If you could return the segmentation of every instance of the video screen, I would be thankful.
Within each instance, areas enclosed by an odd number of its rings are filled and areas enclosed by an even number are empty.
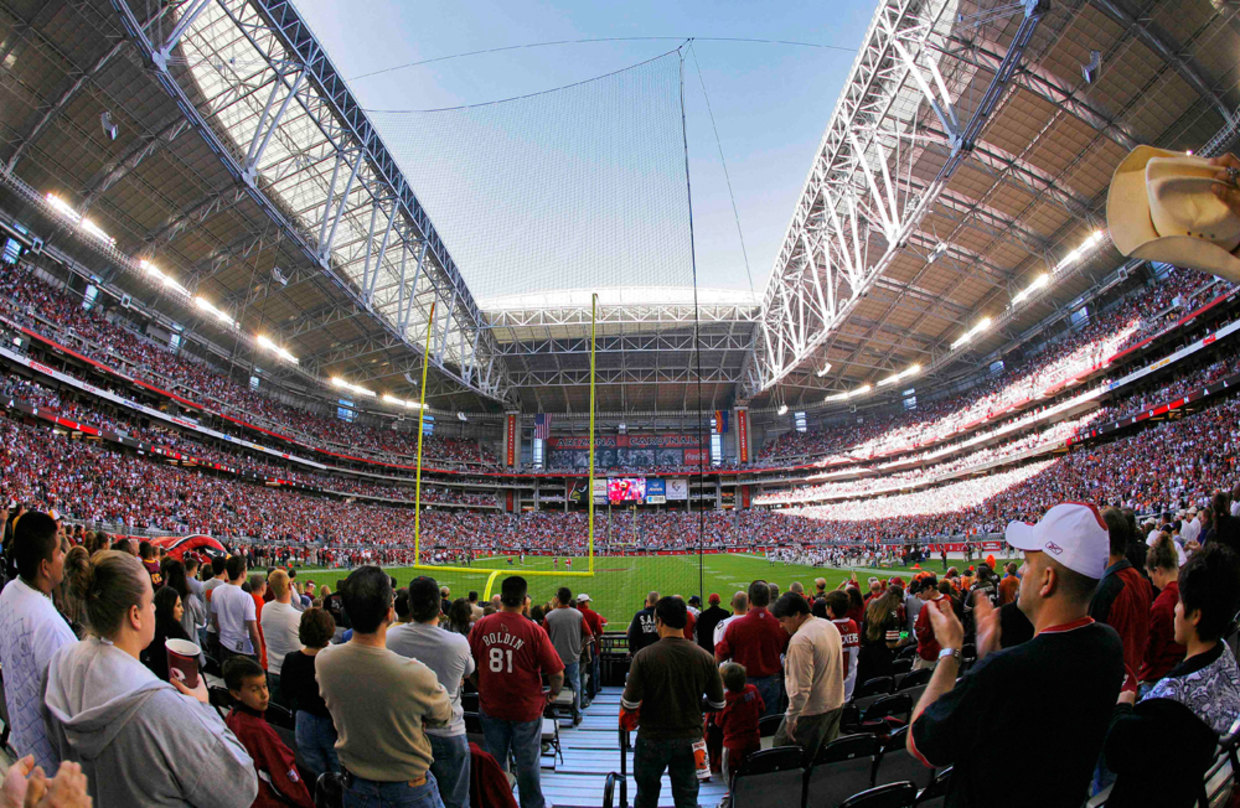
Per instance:
[[[639,503],[643,502],[645,497],[646,482],[645,478],[626,478],[609,478],[607,482],[608,500],[612,505],[633,502]]]

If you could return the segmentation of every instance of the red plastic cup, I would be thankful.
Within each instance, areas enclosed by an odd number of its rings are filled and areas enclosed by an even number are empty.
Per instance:
[[[188,688],[193,689],[199,686],[199,657],[202,649],[196,644],[187,640],[175,639],[168,639],[165,643],[167,657],[168,671],[170,679],[178,679]]]

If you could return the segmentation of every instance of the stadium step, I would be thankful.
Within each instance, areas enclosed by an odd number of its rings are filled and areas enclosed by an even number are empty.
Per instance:
[[[542,789],[548,805],[554,808],[598,808],[602,803],[606,774],[620,771],[618,718],[621,688],[611,687],[603,689],[589,707],[584,709],[582,723],[574,728],[567,720],[560,723],[560,737],[564,761],[556,760],[554,769],[549,768],[550,757],[544,756],[544,768],[541,774]],[[720,776],[716,775],[700,785],[698,803],[701,808],[716,808],[727,793]],[[674,808],[669,779],[664,775],[658,805]],[[632,775],[632,750],[627,761],[628,801],[632,805],[636,795],[636,785]],[[618,788],[614,805],[619,806]]]

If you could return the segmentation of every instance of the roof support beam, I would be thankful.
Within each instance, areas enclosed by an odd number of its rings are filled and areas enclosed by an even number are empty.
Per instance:
[[[1150,19],[1138,20],[1134,14],[1123,6],[1128,5],[1122,0],[1090,0],[1093,5],[1124,26],[1142,42],[1164,60],[1205,100],[1211,104],[1224,120],[1229,120],[1232,113],[1206,76],[1202,66],[1183,54],[1169,33]]]

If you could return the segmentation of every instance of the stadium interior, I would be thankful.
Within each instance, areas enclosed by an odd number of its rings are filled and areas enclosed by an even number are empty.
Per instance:
[[[420,121],[365,110],[291,0],[0,0],[0,498],[8,502],[5,555],[10,558],[20,512],[52,513],[70,543],[92,551],[129,538],[173,559],[243,556],[251,569],[297,569],[295,601],[309,578],[335,591],[354,568],[379,564],[404,588],[423,574],[489,607],[508,575],[524,575],[536,605],[565,585],[588,593],[610,627],[592,638],[591,703],[550,702],[538,760],[546,806],[628,806],[641,789],[629,731],[616,729],[633,636],[623,631],[650,591],[687,597],[694,614],[717,592],[724,606],[754,578],[805,585],[905,581],[952,567],[957,599],[1021,554],[1004,537],[1009,522],[1037,523],[1058,502],[1128,510],[1178,542],[1181,563],[1206,550],[1185,535],[1201,510],[1234,520],[1240,501],[1240,285],[1188,266],[1124,256],[1107,231],[1107,194],[1115,166],[1140,144],[1209,159],[1240,152],[1240,5],[1216,0],[879,0],[838,99],[821,100],[829,118],[768,277],[752,291],[715,287],[693,260],[691,231],[600,234],[599,254],[635,237],[650,245],[626,285],[527,270],[471,269],[481,254],[437,231],[419,190],[437,181],[417,172]],[[841,737],[874,737],[842,756],[705,773],[698,805],[961,805],[947,766],[922,766],[904,747],[929,677],[912,677],[918,637],[910,624],[888,680],[852,692]],[[616,92],[674,93],[640,100],[672,140],[650,139],[641,159],[660,161],[658,216],[687,212],[674,76],[686,57],[680,49]],[[1227,725],[1196,777],[1192,806],[1232,805],[1240,726]],[[340,806],[342,775],[318,774],[303,758],[301,727],[267,716],[296,756],[314,806]],[[461,696],[469,737],[486,749],[474,687]],[[226,801],[110,802],[96,794],[95,805],[240,804]],[[204,659],[204,679],[219,687],[223,659]],[[1075,804],[1123,806],[1102,789]],[[654,805],[679,805],[667,777]],[[512,799],[531,806],[517,776],[508,775]],[[526,122],[546,112],[528,106],[505,114]],[[967,644],[961,674],[982,664]],[[528,258],[569,268],[570,255]],[[7,765],[29,750],[6,744]],[[872,803],[847,798],[887,787]]]

